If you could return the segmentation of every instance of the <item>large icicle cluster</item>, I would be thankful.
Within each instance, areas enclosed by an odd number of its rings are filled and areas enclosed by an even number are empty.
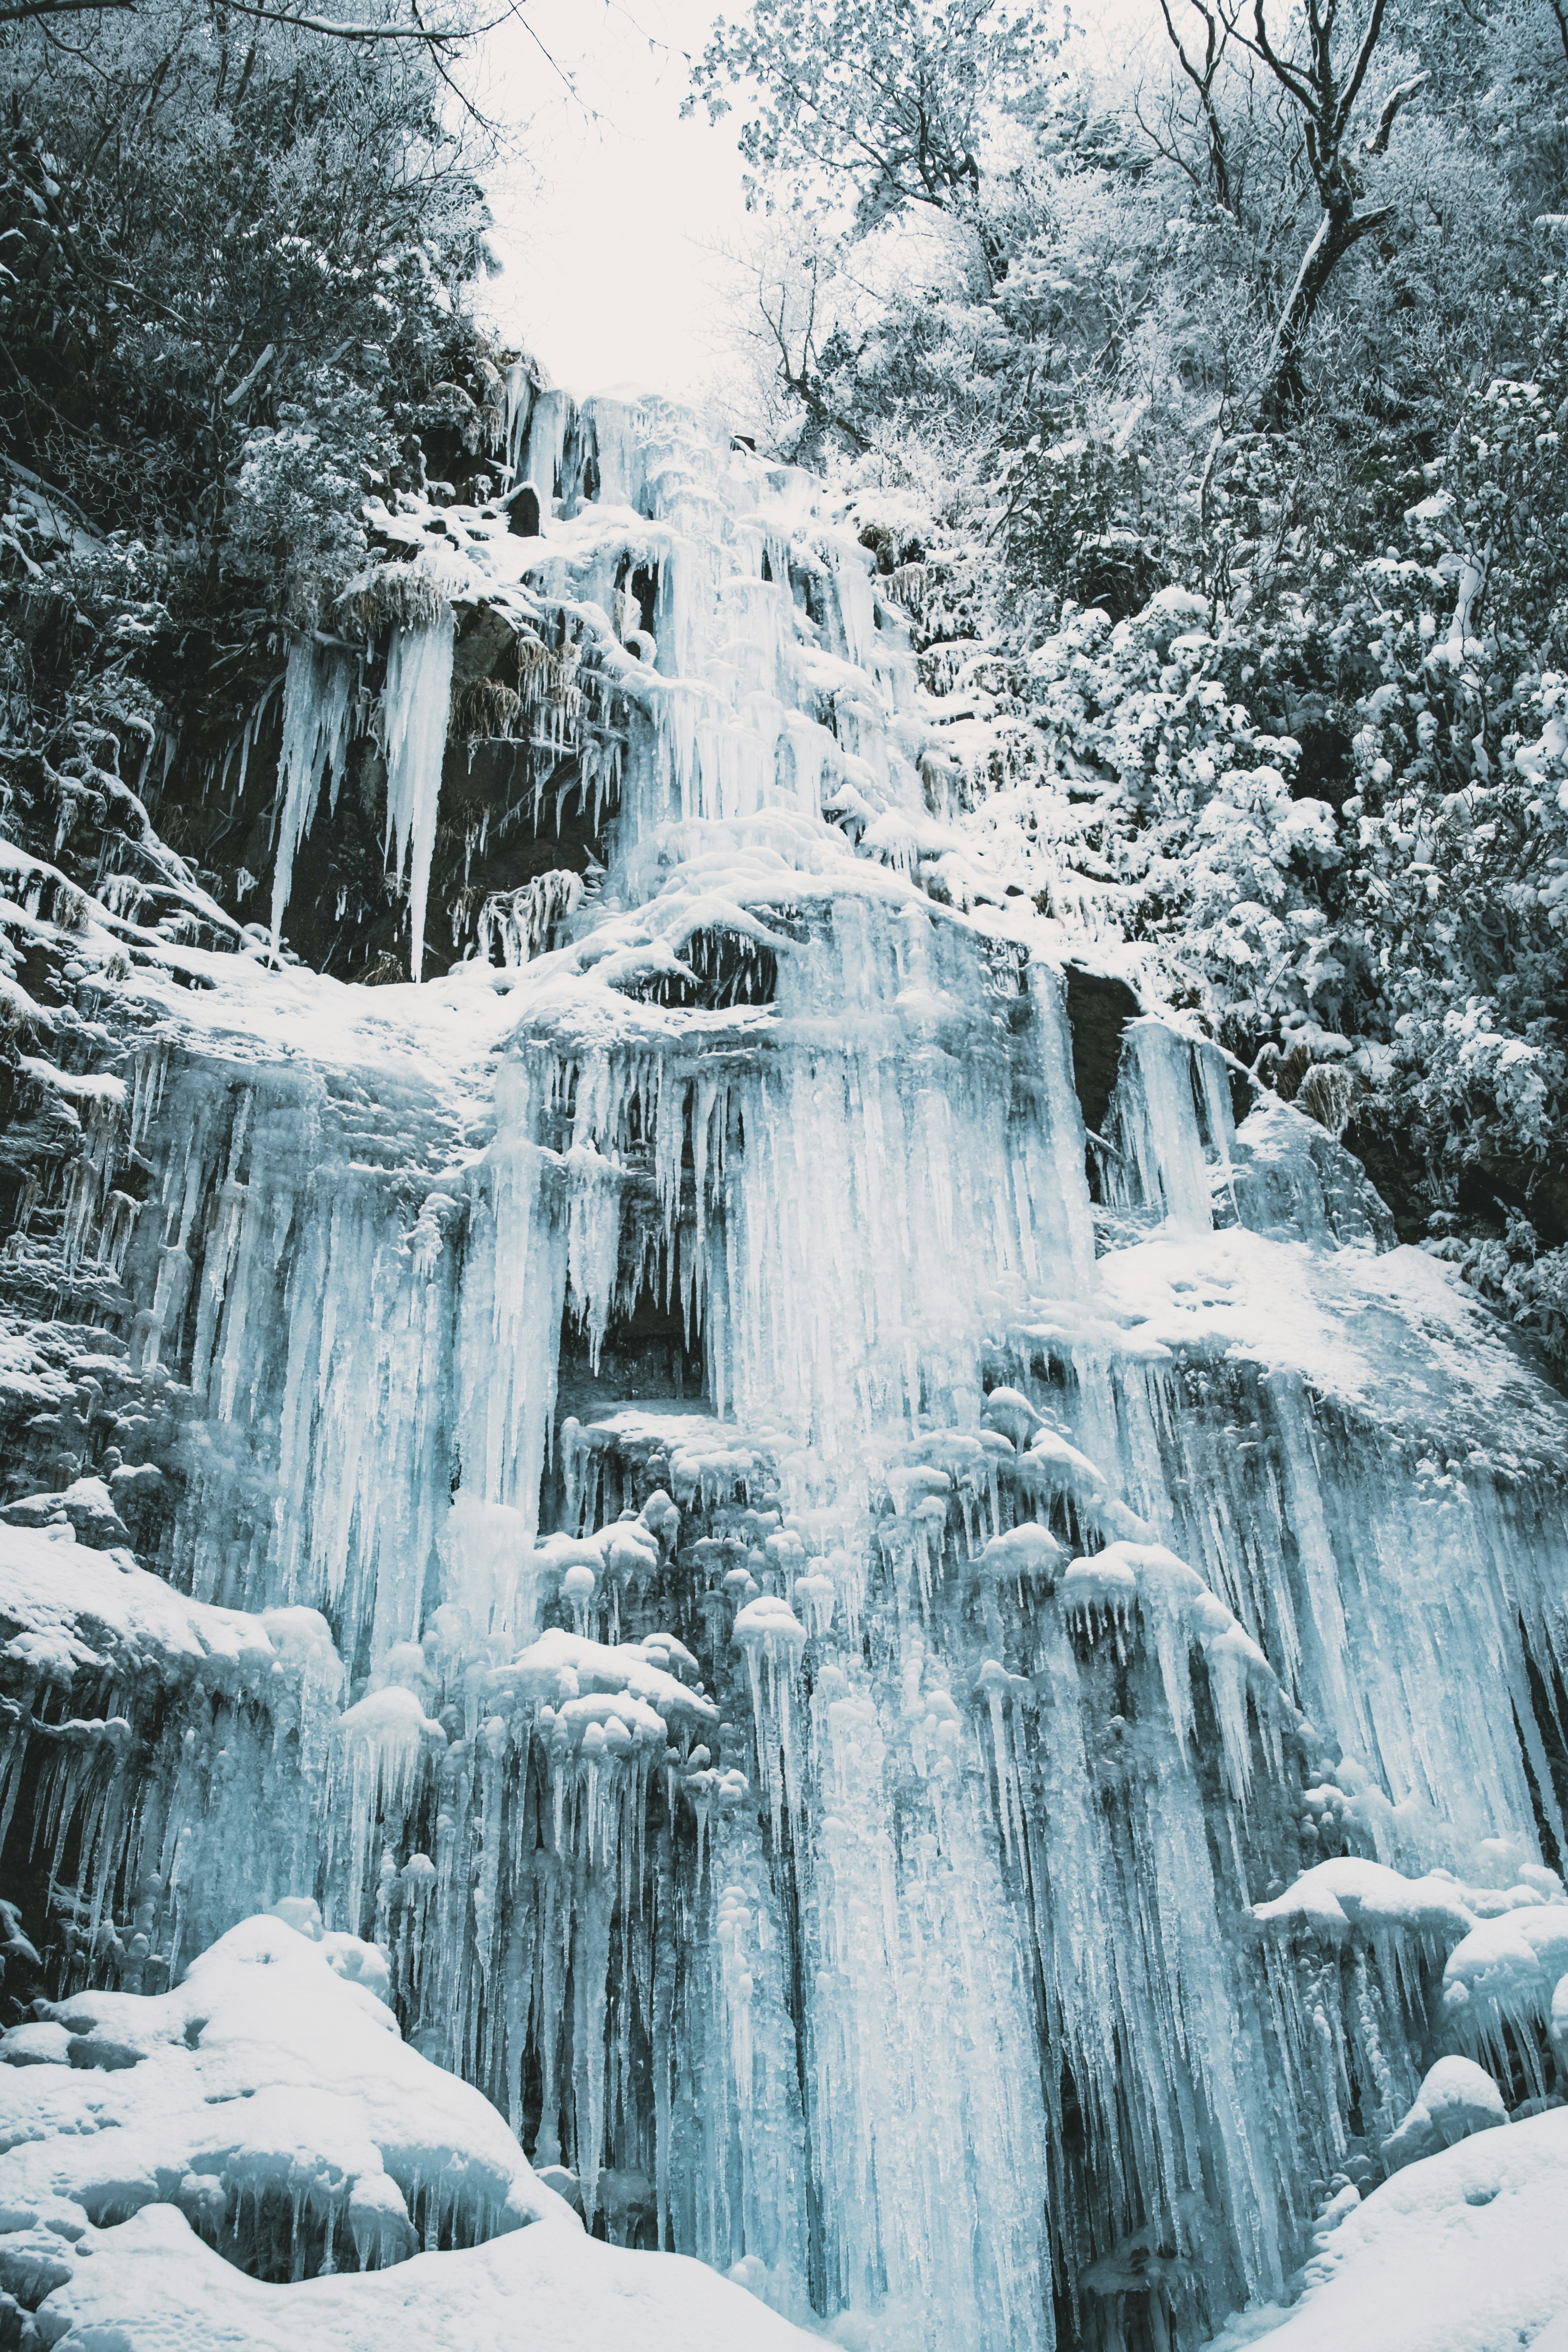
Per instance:
[[[4,1794],[36,1937],[57,1913],[56,2001],[0,2045],[21,2063],[75,2033],[163,2046],[220,1959],[325,1921],[318,1955],[365,1951],[415,2051],[487,2094],[531,2163],[615,2245],[693,2253],[790,2317],[892,2352],[1194,2346],[1243,2304],[1280,2305],[1332,2217],[1481,2095],[1433,2068],[1489,2066],[1501,2109],[1557,2098],[1568,1915],[1560,1886],[1564,1412],[1432,1260],[1392,1246],[1384,1210],[1328,1131],[1268,1098],[1237,1123],[1230,1067],[1124,956],[1112,971],[946,828],[952,771],[886,582],[806,478],[712,447],[670,409],[521,396],[508,446],[540,509],[382,509],[362,615],[394,615],[375,728],[418,963],[450,706],[537,744],[529,823],[547,832],[573,800],[607,822],[603,866],[551,872],[486,912],[475,957],[445,979],[368,992],[139,936],[85,908],[77,952],[105,1013],[61,1087],[87,1130],[68,1204],[77,1260],[102,1271],[101,1312],[17,1365],[38,1475],[5,1508]],[[445,2221],[432,2181],[345,2116],[342,2147],[252,2197],[216,2123],[137,2196],[136,2264],[178,2301],[176,2205],[217,2257],[285,2277],[327,2344],[353,2302],[379,2327],[376,2282],[320,2274],[491,2235],[521,2181]],[[276,919],[351,711],[341,647],[291,666]],[[32,2300],[136,2332],[136,2294],[105,2209],[92,2262]],[[38,2126],[50,2197],[76,2196],[63,2116]],[[453,650],[483,640],[516,683],[455,676]]]

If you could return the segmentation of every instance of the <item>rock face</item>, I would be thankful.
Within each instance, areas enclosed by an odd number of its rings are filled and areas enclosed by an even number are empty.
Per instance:
[[[380,2342],[385,2291],[351,2266],[481,2263],[518,2196],[626,2248],[688,2253],[845,2343],[979,2352],[1194,2343],[1242,2304],[1283,2299],[1334,2196],[1398,2165],[1436,2059],[1493,2068],[1502,2105],[1551,2098],[1563,1799],[1563,1408],[1438,1265],[1393,1243],[1379,1199],[1326,1129],[1268,1097],[1237,1129],[1223,1056],[964,850],[901,611],[805,478],[714,449],[660,405],[570,412],[552,395],[511,433],[542,527],[526,536],[498,508],[384,510],[355,650],[315,646],[288,667],[273,922],[289,937],[294,854],[331,835],[340,766],[374,740],[416,969],[456,760],[476,827],[527,836],[527,875],[477,909],[474,954],[440,978],[371,990],[142,929],[32,859],[1,919],[28,943],[32,1013],[2,1394],[15,1475],[0,1536],[5,1868],[16,1897],[5,2097],[141,2050],[243,1937],[350,1982],[428,2061],[475,2086],[460,2195],[341,2115],[278,2113],[297,2154],[253,2200],[227,2143],[141,2158],[133,2220],[89,2210],[90,2264],[37,2210],[4,2278],[16,2304],[162,2344],[236,2263],[299,2305],[292,2341]],[[477,2185],[496,2131],[550,2184]],[[68,2206],[87,2179],[72,2151],[27,2158]],[[506,782],[523,736],[534,750],[525,801]],[[251,2286],[229,2323],[269,2342]]]

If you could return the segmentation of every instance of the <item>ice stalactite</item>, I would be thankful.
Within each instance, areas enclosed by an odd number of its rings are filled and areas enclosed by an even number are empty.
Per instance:
[[[1151,1020],[1131,1024],[1124,1033],[1122,1068],[1112,1104],[1110,1193],[1129,1206],[1152,1212],[1156,1222],[1169,1218],[1189,1227],[1207,1228],[1212,1223],[1211,1189],[1204,1149],[1205,1128],[1215,1119],[1216,1081],[1208,1065],[1218,1057],[1212,1047],[1194,1047],[1163,1023]],[[1230,1126],[1228,1106],[1222,1107],[1220,1134]]]
[[[450,606],[443,606],[436,618],[415,627],[395,629],[389,652],[380,720],[386,767],[386,847],[396,877],[408,877],[410,979],[420,980],[425,949],[425,923],[430,867],[434,850],[450,701],[455,623]]]
[[[536,388],[526,362],[519,361],[507,370],[504,381],[504,407],[503,448],[511,484],[524,479],[523,461],[528,431]]]
[[[322,783],[328,783],[329,809],[335,811],[353,720],[353,698],[358,667],[353,657],[301,636],[291,646],[285,674],[279,776],[281,809],[279,820],[271,907],[272,951],[277,955],[290,895],[295,857],[315,815]]]

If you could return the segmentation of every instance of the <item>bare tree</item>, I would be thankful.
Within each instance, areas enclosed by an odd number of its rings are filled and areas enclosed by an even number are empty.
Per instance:
[[[1306,161],[1321,207],[1318,226],[1302,257],[1274,329],[1258,406],[1260,421],[1271,425],[1289,411],[1299,397],[1302,346],[1330,279],[1343,257],[1393,217],[1394,204],[1364,205],[1364,189],[1354,161],[1352,121],[1384,26],[1387,0],[1370,0],[1359,23],[1341,24],[1341,0],[1300,0],[1306,56],[1286,55],[1268,28],[1265,0],[1251,0],[1252,31],[1242,30],[1240,8],[1227,19],[1229,31],[1267,67],[1300,119]],[[1422,74],[1390,93],[1375,130],[1361,143],[1363,154],[1383,153],[1398,110],[1427,78]]]
[[[773,381],[803,406],[806,419],[793,443],[795,456],[819,453],[836,436],[862,455],[869,446],[864,435],[829,397],[823,359],[823,344],[834,342],[836,323],[831,318],[824,330],[828,283],[835,274],[834,258],[814,245],[794,250],[785,247],[740,264],[753,281],[763,346],[771,347]]]
[[[1177,26],[1169,0],[1158,0],[1168,35],[1181,70],[1196,93],[1206,148],[1207,191],[1220,210],[1234,220],[1237,211],[1226,131],[1216,95],[1216,84],[1226,55],[1230,28],[1213,0],[1189,0],[1190,6],[1203,26],[1202,56],[1190,52]],[[1174,149],[1155,139],[1155,143],[1195,180],[1198,174]]]

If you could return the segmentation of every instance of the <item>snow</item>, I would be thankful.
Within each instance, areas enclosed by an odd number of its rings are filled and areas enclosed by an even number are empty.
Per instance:
[[[605,2341],[631,2326],[643,2342],[670,2345],[735,2328],[763,2347],[803,2341],[800,2333],[698,2263],[604,2248],[584,2238],[579,2216],[536,2177],[489,2102],[403,2042],[390,2011],[365,1986],[381,1956],[352,1937],[323,1937],[312,1903],[288,1905],[302,1926],[260,1916],[238,1925],[193,1964],[178,1989],[157,1997],[95,1992],[0,2039],[0,2258],[7,2283],[54,2281],[37,2306],[46,2336],[164,2352],[228,2344],[326,2351],[423,2339],[500,2347],[515,2342],[519,2311],[564,2341]],[[236,2263],[313,2236],[335,2250],[336,2274],[277,2284],[242,2274]],[[460,2251],[431,2252],[438,2235]]]
[[[1310,1927],[1314,1933],[1338,1941],[1355,1927],[1372,1935],[1397,1931],[1449,1944],[1469,1934],[1475,1916],[1464,1900],[1464,1891],[1449,1874],[1412,1880],[1379,1863],[1349,1856],[1316,1865],[1278,1898],[1257,1906],[1256,1916],[1265,1923]]]
[[[1437,2061],[1424,2078],[1415,2100],[1395,2132],[1384,2142],[1384,2158],[1393,2167],[1420,2158],[1474,2133],[1505,2125],[1509,2120],[1498,2085],[1474,2061],[1455,2054]]]
[[[265,1627],[250,1615],[185,1600],[161,1579],[138,1567],[129,1553],[94,1550],[76,1541],[68,1522],[46,1531],[0,1526],[0,1628],[5,1654],[42,1678],[68,1684],[80,1670],[111,1669],[122,1675],[150,1674],[211,1685],[255,1685],[279,1663]],[[324,1621],[317,1620],[322,1636],[331,1641]]]
[[[1251,2331],[1245,2322],[1212,2340],[1214,2352],[1260,2340],[1273,2352],[1510,2352],[1522,2344],[1554,2352],[1568,2322],[1568,2241],[1561,2223],[1568,2180],[1568,2109],[1558,2109],[1472,2138],[1401,2171],[1344,2219],[1307,2269],[1305,2295],[1297,2311]]]
[[[1220,1356],[1297,1374],[1321,1392],[1394,1422],[1423,1416],[1475,1444],[1506,1444],[1516,1453],[1555,1444],[1555,1415],[1543,1406],[1539,1377],[1503,1326],[1446,1268],[1420,1250],[1403,1246],[1381,1255],[1363,1245],[1326,1253],[1302,1241],[1283,1241],[1232,1227],[1196,1241],[1166,1231],[1100,1262],[1105,1303],[1127,1322],[1130,1337],[1150,1348]]]

